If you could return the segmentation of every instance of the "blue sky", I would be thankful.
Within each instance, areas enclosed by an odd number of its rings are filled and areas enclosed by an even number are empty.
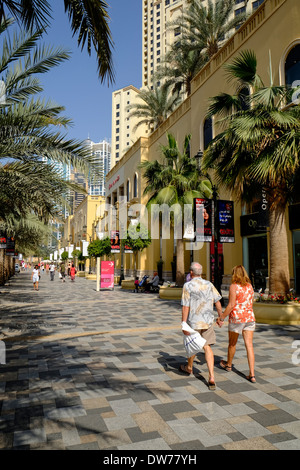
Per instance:
[[[65,107],[64,115],[73,120],[73,126],[67,130],[67,137],[79,140],[89,138],[95,142],[111,137],[111,109],[112,91],[131,85],[141,88],[142,72],[142,0],[107,0],[109,7],[108,12],[111,20],[110,27],[114,43],[113,58],[115,73],[115,83],[108,87],[107,82],[102,83],[98,77],[96,59],[94,55],[89,57],[87,51],[78,47],[76,37],[72,37],[68,16],[64,13],[62,0],[55,0],[50,3],[53,10],[53,19],[47,35],[44,39],[44,43],[53,47],[62,46],[73,53],[71,59],[56,67],[46,74],[40,75],[40,80],[44,88],[44,96]]]

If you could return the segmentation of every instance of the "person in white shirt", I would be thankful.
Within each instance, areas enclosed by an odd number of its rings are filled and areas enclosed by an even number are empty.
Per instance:
[[[38,266],[39,265],[35,265],[35,266],[33,270],[31,278],[33,283],[34,290],[39,290],[39,280],[40,272]]]
[[[53,263],[51,263],[49,271],[50,271],[50,281],[53,281],[54,279],[55,271],[55,267]]]

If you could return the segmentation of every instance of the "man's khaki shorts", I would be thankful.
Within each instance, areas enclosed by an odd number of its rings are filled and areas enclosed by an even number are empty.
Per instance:
[[[200,334],[206,341],[206,345],[214,345],[216,342],[216,335],[212,324],[208,329],[195,330],[200,333]]]

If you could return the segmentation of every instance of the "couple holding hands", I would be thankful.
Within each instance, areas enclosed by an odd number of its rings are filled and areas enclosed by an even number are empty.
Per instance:
[[[209,375],[208,384],[210,390],[215,390],[216,386],[214,376],[214,355],[211,347],[216,341],[216,336],[213,328],[214,318],[213,306],[215,305],[218,315],[216,323],[221,328],[225,318],[229,316],[228,330],[229,338],[227,360],[221,360],[220,367],[229,373],[232,369],[232,363],[235,353],[239,334],[242,334],[246,348],[249,368],[249,375],[245,377],[251,382],[255,384],[254,365],[255,362],[253,344],[253,335],[255,328],[255,318],[253,310],[253,305],[254,291],[247,273],[244,267],[240,265],[233,268],[232,275],[232,281],[229,292],[229,302],[223,313],[220,300],[221,296],[212,283],[202,278],[202,266],[198,263],[192,263],[190,270],[191,281],[184,283],[181,303],[182,307],[182,330],[184,335],[189,336],[191,333],[187,330],[191,329],[198,331],[202,337],[206,341],[203,347]],[[193,363],[196,356],[195,354],[188,358],[188,364],[180,366],[179,371],[187,376],[193,373]],[[186,324],[191,328],[186,328]]]

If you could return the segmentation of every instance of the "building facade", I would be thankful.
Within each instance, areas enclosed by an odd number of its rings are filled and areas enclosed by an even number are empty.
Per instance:
[[[159,147],[166,144],[166,133],[172,133],[181,147],[187,134],[192,134],[190,156],[196,155],[199,150],[204,150],[208,141],[217,134],[216,121],[207,122],[206,117],[209,97],[213,97],[222,92],[232,92],[231,85],[226,83],[224,65],[229,62],[243,50],[254,50],[257,57],[258,72],[265,83],[269,83],[269,58],[272,57],[273,81],[277,84],[291,84],[297,81],[300,63],[300,10],[298,0],[266,0],[259,5],[249,5],[255,10],[248,20],[243,24],[193,80],[191,94],[161,126],[148,137],[140,138],[107,175],[106,198],[107,203],[117,206],[120,198],[125,196],[128,203],[138,213],[138,204],[145,205],[148,197],[144,194],[145,184],[139,169],[140,162],[144,160],[156,160],[160,158]],[[234,229],[235,239],[234,243],[223,243],[221,248],[223,283],[227,283],[231,277],[231,270],[234,265],[243,264],[249,272],[256,288],[266,288],[268,275],[268,254],[269,246],[268,233],[257,230],[257,212],[255,207],[242,208],[229,194],[221,193],[219,198],[230,201],[234,204]],[[163,261],[163,278],[172,280],[172,265],[177,247],[172,232],[169,239],[158,238],[152,241],[151,245],[139,255],[138,266],[139,274],[152,274],[157,268],[157,261]],[[297,215],[299,206],[295,204],[290,206],[287,216],[290,273],[292,282],[300,290],[300,235],[300,219]],[[192,252],[186,246],[185,255],[185,268],[187,272],[191,258],[203,264],[203,272],[206,279],[211,279],[211,245],[205,242],[201,248]],[[126,254],[124,266],[126,275],[132,275],[133,258],[131,254]],[[115,254],[117,267],[119,262],[118,254]]]
[[[137,123],[137,117],[130,117],[130,105],[139,102],[139,98],[140,90],[131,85],[115,91],[112,95],[112,134],[111,139],[112,143],[111,148],[111,168],[116,164],[136,141],[143,135],[147,134],[148,130],[143,126],[139,126],[135,131],[135,127]]]

